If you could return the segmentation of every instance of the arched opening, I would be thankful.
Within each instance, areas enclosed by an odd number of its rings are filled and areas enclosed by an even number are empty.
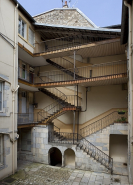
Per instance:
[[[54,147],[52,147],[49,151],[49,164],[53,166],[62,166],[62,156],[61,152],[58,148]]]
[[[75,166],[75,152],[71,149],[67,149],[66,151],[65,149],[64,156],[65,162],[65,166]]]

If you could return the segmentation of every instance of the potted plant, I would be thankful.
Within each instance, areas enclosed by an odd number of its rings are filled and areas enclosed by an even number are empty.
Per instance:
[[[124,110],[118,110],[118,114],[125,114],[127,112]]]

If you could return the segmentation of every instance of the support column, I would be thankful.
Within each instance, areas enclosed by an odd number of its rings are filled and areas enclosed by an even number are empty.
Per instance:
[[[75,133],[75,111],[73,111],[74,116],[73,123],[73,133]]]

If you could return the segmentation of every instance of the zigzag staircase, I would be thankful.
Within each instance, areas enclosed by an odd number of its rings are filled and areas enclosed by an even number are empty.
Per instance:
[[[63,58],[61,58],[61,62],[62,62],[63,66],[61,65],[60,65],[56,62],[53,61],[49,59],[46,59],[47,62],[55,67],[65,73],[71,76],[72,77],[74,77],[74,73],[71,69],[70,71],[70,67],[72,70],[74,66],[72,66],[74,64],[69,61]],[[75,79],[84,79],[84,77],[77,75],[75,71]],[[66,63],[68,63],[67,67],[68,66],[67,68],[63,67],[65,65],[66,65]],[[70,63],[71,65],[71,66],[69,65]],[[60,63],[60,60],[59,61]]]
[[[48,90],[43,88],[41,88],[38,90],[55,100],[54,102],[46,107],[40,111],[38,113],[38,117],[39,123],[44,123],[42,124],[46,125],[53,120],[59,116],[63,114],[67,111],[76,111],[81,109],[81,107],[76,105],[75,101],[76,97],[75,95],[67,96],[56,88],[52,88]],[[73,99],[72,103],[68,103],[71,102],[71,98]]]

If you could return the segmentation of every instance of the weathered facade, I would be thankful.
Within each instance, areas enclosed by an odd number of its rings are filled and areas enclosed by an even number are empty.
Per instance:
[[[113,161],[122,165],[129,162],[127,154],[128,116],[127,110],[128,108],[128,88],[127,61],[125,51],[125,45],[120,45],[121,30],[117,29],[103,28],[99,28],[78,9],[71,9],[66,6],[66,8],[52,10],[33,17],[33,18],[23,9],[19,3],[13,0],[13,7],[16,11],[16,21],[12,25],[18,25],[17,32],[13,31],[16,37],[16,41],[18,48],[16,46],[16,60],[14,60],[16,73],[15,80],[15,85],[12,91],[17,92],[17,84],[19,84],[18,94],[15,94],[16,99],[15,100],[15,109],[14,113],[15,117],[13,123],[15,126],[16,138],[17,140],[17,132],[19,136],[18,143],[18,154],[15,147],[14,155],[12,152],[10,157],[17,155],[19,159],[28,160],[58,166],[104,172],[118,173],[113,166]],[[8,80],[12,83],[13,79],[8,76],[5,80],[6,85],[4,90],[3,109],[8,115],[11,115],[10,107],[12,107],[11,96],[11,88],[8,84]],[[11,70],[7,70],[4,75],[2,70],[0,74],[1,79],[5,75],[13,74]],[[8,130],[1,131],[1,129],[9,129],[9,125],[5,127],[5,122],[0,128],[0,135],[3,131],[8,133]],[[8,175],[3,169],[1,169],[1,179]],[[0,118],[2,121],[6,118],[0,113]],[[3,50],[3,59],[6,60],[5,50]],[[5,149],[9,155],[11,149]],[[6,102],[7,97],[11,103]],[[8,0],[2,1],[8,4]],[[13,118],[9,116],[9,122]],[[120,151],[124,151],[122,156]],[[10,174],[15,172],[10,170]]]

